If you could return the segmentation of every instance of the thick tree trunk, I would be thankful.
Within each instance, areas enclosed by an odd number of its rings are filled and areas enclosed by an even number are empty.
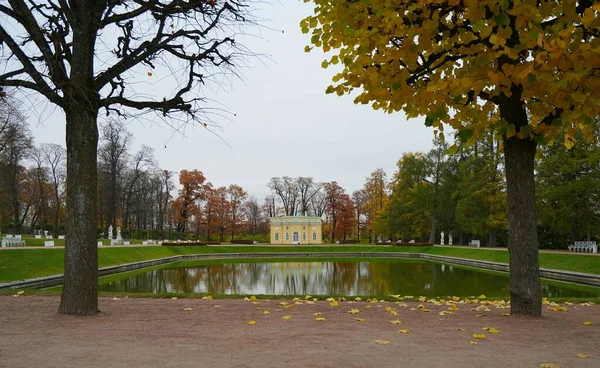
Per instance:
[[[526,315],[541,316],[541,290],[538,253],[538,238],[537,234],[534,177],[534,161],[536,149],[535,141],[528,139],[519,139],[515,136],[509,138],[504,138],[504,150],[506,171],[508,206],[508,224],[509,228],[508,245],[510,261],[510,281],[511,315],[522,314]],[[528,122],[526,112],[521,103],[521,89],[513,85],[511,97],[502,96],[500,106],[501,117],[515,125],[517,131]]]
[[[66,112],[67,124],[67,211],[65,245],[64,274],[64,284],[58,313],[81,315],[90,315],[98,313],[98,259],[96,241],[96,232],[97,146],[98,136],[96,122],[97,114],[84,108],[74,109]]]
[[[77,27],[73,31],[73,51],[71,59],[70,82],[64,86],[66,124],[67,174],[66,188],[67,192],[64,272],[63,287],[60,304],[58,309],[59,313],[75,315],[93,315],[98,313],[98,257],[96,241],[97,169],[97,151],[98,137],[97,120],[100,99],[93,83],[94,63],[94,48],[98,21],[100,14],[94,14],[91,10],[95,2],[79,2],[80,11],[72,13],[77,19]]]

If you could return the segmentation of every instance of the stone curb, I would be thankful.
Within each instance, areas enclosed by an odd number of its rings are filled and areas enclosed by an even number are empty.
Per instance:
[[[250,258],[315,258],[328,257],[385,258],[412,258],[471,267],[475,268],[505,272],[510,272],[509,264],[502,263],[417,253],[360,252],[318,252],[312,253],[302,252],[280,253],[276,252],[266,253],[252,253],[226,253],[204,254],[181,255],[152,260],[131,263],[100,268],[98,272],[99,276],[104,276],[171,263],[192,260],[215,259]],[[582,273],[541,268],[540,270],[542,278],[595,286],[600,286],[600,275]],[[0,283],[0,289],[33,288],[42,288],[60,285],[63,280],[63,274],[15,281],[7,283]]]

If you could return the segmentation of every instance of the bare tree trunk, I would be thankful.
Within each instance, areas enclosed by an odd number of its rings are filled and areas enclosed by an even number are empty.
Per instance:
[[[71,62],[71,81],[65,88],[66,139],[67,153],[67,201],[66,206],[67,212],[65,242],[63,288],[58,313],[76,315],[93,315],[98,313],[98,253],[96,241],[97,163],[97,153],[98,137],[97,118],[99,110],[99,96],[93,86],[93,60],[96,32],[95,28],[97,20],[89,13],[82,12],[79,16],[80,27],[73,34],[73,52]]]
[[[519,139],[515,136],[509,138],[504,137],[504,150],[506,170],[508,206],[508,219],[509,229],[508,246],[510,261],[510,281],[511,315],[522,314],[526,315],[541,316],[541,287],[538,254],[538,242],[536,218],[534,175],[534,161],[536,149],[536,142],[529,139]],[[500,116],[515,125],[517,131],[528,122],[526,112],[521,103],[521,88],[513,85],[511,89],[511,97],[500,95]]]

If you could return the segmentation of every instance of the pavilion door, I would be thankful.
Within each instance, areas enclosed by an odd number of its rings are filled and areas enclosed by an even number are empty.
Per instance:
[[[293,242],[294,244],[298,244],[299,242],[299,236],[298,232],[294,232],[293,235]]]

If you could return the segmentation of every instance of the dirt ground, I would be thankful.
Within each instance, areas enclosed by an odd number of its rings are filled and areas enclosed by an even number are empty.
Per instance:
[[[600,306],[566,305],[568,310],[560,312],[545,310],[543,318],[521,318],[502,316],[509,311],[492,305],[473,311],[477,304],[458,304],[456,314],[440,315],[439,311],[448,311],[449,305],[422,304],[432,312],[421,312],[418,302],[380,302],[376,303],[340,301],[337,307],[324,300],[297,305],[290,299],[247,301],[239,299],[168,299],[100,298],[101,314],[91,317],[74,317],[56,314],[60,297],[22,295],[18,297],[0,296],[0,367],[331,367],[539,367],[543,363],[551,363],[561,367],[600,367]],[[502,332],[495,334],[481,329],[491,327]],[[484,334],[486,339],[474,339],[472,334]],[[577,358],[578,353],[587,354],[588,358]],[[357,314],[347,313],[352,309],[359,309]],[[286,302],[293,308],[285,308],[281,302]],[[590,326],[583,325],[583,321],[592,321]],[[256,321],[256,325],[247,325],[248,321]],[[410,333],[399,333],[402,328]],[[380,345],[375,340],[386,340]]]

